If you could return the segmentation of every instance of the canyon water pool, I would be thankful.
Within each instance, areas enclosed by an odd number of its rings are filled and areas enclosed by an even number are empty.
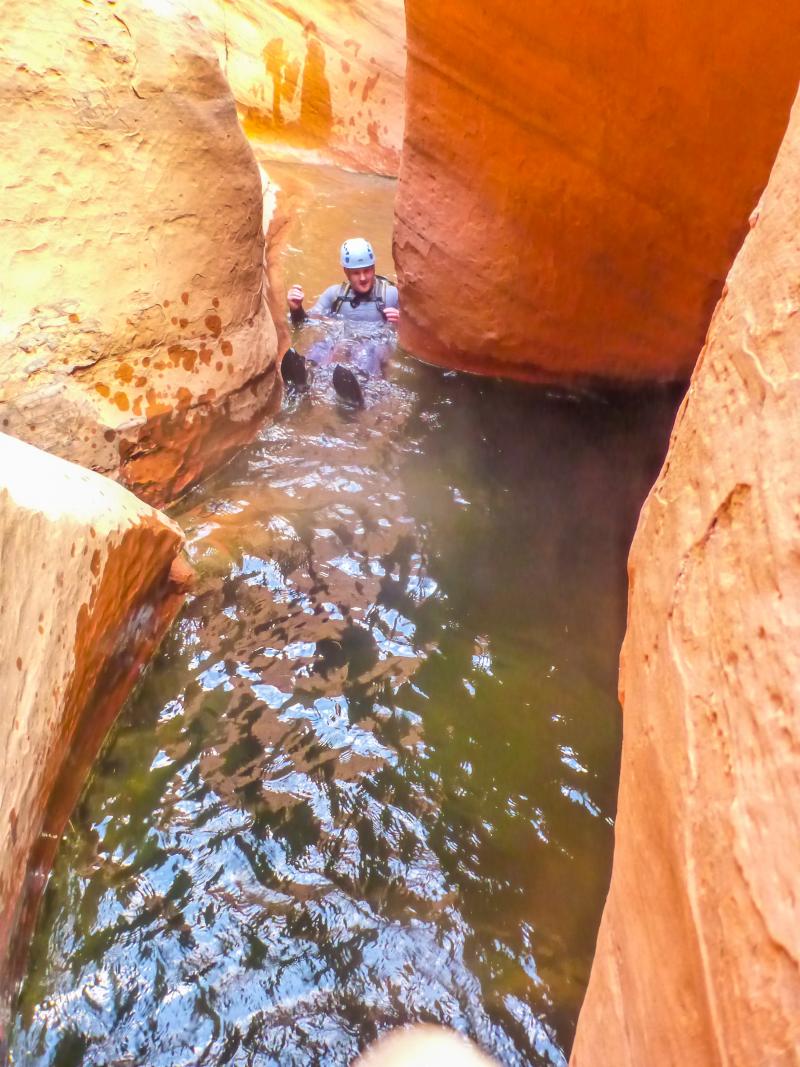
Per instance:
[[[345,1064],[384,1030],[412,1021],[444,1022],[469,1035],[503,1064],[566,1064],[610,874],[621,724],[616,692],[618,653],[625,625],[626,557],[639,509],[663,459],[677,401],[674,391],[598,395],[480,379],[427,367],[398,352],[385,381],[370,381],[362,413],[339,405],[324,372],[307,395],[292,398],[249,448],[174,509],[198,576],[194,592],[109,737],[66,832],[43,902],[11,1041],[13,1063],[54,1065]],[[351,232],[367,232],[387,259],[393,183],[339,172],[269,165],[296,195],[286,274],[314,294],[336,277],[335,248]]]

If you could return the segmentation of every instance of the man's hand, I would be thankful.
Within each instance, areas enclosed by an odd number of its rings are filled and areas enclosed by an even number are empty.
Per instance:
[[[298,285],[293,285],[288,291],[287,298],[290,309],[297,311],[302,309],[305,294],[303,288]]]
[[[383,313],[385,320],[392,325],[397,325],[400,318],[400,310],[396,307],[384,307]]]

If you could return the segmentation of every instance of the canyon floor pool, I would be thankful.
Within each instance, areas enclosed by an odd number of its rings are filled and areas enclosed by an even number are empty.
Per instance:
[[[283,1065],[346,1064],[383,1030],[411,1021],[440,1021],[470,1035],[503,1064],[565,1064],[586,983],[610,870],[621,723],[615,688],[626,601],[625,559],[639,509],[663,457],[677,399],[674,393],[581,395],[436,371],[398,353],[386,381],[370,382],[364,412],[343,409],[322,372],[308,396],[291,399],[253,445],[175,509],[198,574],[196,589],[108,739],[64,838],[44,900],[10,1044],[14,1064]],[[300,205],[288,252],[288,280],[303,280],[313,295],[336,276],[335,249],[341,237],[364,230],[387,255],[392,183],[332,171],[270,166],[280,180],[315,189]]]

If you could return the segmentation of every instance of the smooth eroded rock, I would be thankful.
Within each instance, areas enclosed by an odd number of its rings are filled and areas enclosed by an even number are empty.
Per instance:
[[[354,1067],[491,1067],[497,1062],[486,1056],[469,1040],[443,1027],[427,1024],[422,1024],[396,1030],[381,1038],[355,1062]]]
[[[800,1063],[800,912],[797,899],[800,839],[800,444],[800,111],[798,102],[763,199],[718,305],[662,471],[644,507],[630,557],[629,624],[622,655],[623,753],[613,877],[571,1063],[576,1067],[724,1067],[775,1067]]]
[[[411,351],[436,362],[481,372],[548,379],[586,375],[639,380],[687,378],[702,344],[709,318],[780,144],[800,71],[800,7],[775,1],[747,8],[716,0],[700,5],[569,0],[566,4],[493,5],[470,0],[432,4],[426,0],[407,0],[408,50],[406,137],[398,198],[395,242],[404,318],[400,338]]]
[[[0,244],[0,271],[6,283],[0,291],[0,428],[52,452],[117,478],[151,502],[161,503],[177,495],[252,435],[254,427],[274,401],[276,337],[266,300],[261,184],[255,159],[238,124],[234,102],[206,30],[177,0],[146,3],[139,0],[57,0],[44,6],[9,0],[3,5],[0,68],[3,100]]]
[[[0,433],[0,691],[4,695],[0,709],[0,1043],[1,1047],[8,999],[32,926],[34,914],[61,832],[80,791],[91,760],[132,685],[182,602],[189,569],[178,556],[184,540],[178,527],[112,481]]]
[[[274,3],[270,0],[200,0],[192,7],[212,32],[219,58],[234,93],[248,135],[258,142],[262,151],[273,156],[332,162],[382,174],[398,174],[404,122],[405,23],[403,0],[316,0],[305,2]]]

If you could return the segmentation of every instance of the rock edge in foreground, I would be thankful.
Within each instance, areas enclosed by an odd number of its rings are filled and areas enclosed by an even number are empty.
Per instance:
[[[175,524],[109,480],[0,433],[0,691],[5,696],[0,711],[0,1049],[8,1016],[9,1004],[30,937],[38,903],[64,827],[102,740],[135,682],[182,603],[192,572],[180,555],[184,536]]]

